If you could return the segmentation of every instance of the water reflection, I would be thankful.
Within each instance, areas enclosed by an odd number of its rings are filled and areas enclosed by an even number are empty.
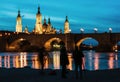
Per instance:
[[[32,64],[32,68],[39,69],[40,67],[40,65],[38,59],[38,55],[36,54],[33,55],[35,56],[31,56],[31,58],[32,62],[31,63],[29,58],[29,62]]]
[[[96,53],[92,51],[85,51],[84,54],[84,60],[83,69],[92,70],[107,69],[109,69],[120,68],[120,62],[119,64],[120,60],[120,55],[116,53]],[[22,68],[26,66],[30,66],[30,67],[35,69],[39,69],[41,68],[41,64],[40,66],[38,58],[38,53],[32,53],[23,52],[19,53],[0,53],[0,67],[9,68],[15,67],[16,68]],[[55,51],[53,52],[49,52],[49,56],[45,56],[44,60],[45,58],[44,65],[45,63],[44,69],[49,69],[47,68],[56,69],[60,69],[60,53],[59,51]],[[76,69],[74,67],[74,60],[72,59],[72,55],[73,54],[69,53],[68,54],[69,65],[67,67],[68,69],[72,70]]]
[[[73,63],[73,60],[72,55],[73,54],[69,53],[68,54],[69,66],[68,64],[67,69],[72,70],[73,70],[73,65],[72,67]]]
[[[0,56],[0,67],[2,67],[2,56]]]
[[[110,52],[108,63],[109,69],[113,69],[114,67],[114,55],[111,53]]]
[[[94,64],[94,69],[97,70],[99,69],[99,54],[97,54],[95,55]]]
[[[53,57],[53,65],[54,69],[60,69],[60,55],[59,57],[60,53],[59,51],[54,51],[53,54],[54,54]]]

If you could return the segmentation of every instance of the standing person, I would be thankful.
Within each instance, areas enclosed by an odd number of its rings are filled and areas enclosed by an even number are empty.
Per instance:
[[[41,67],[41,72],[43,75],[44,65],[44,56],[45,48],[43,46],[41,49],[40,47],[38,54],[39,60]]]
[[[61,74],[62,78],[66,78],[66,65],[70,64],[69,63],[67,55],[67,52],[64,44],[61,45],[60,54],[60,65],[62,66],[62,70]]]
[[[77,46],[75,46],[75,50],[73,52],[73,56],[75,64],[75,68],[76,78],[77,80],[79,75],[78,73],[78,69],[80,73],[80,77],[82,80],[83,76],[82,68],[83,62],[83,58],[84,56],[82,51],[82,47],[79,48],[79,50]]]

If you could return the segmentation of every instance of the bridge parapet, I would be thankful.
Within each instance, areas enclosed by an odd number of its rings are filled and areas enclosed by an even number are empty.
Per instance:
[[[81,41],[81,42],[86,38],[92,38],[98,41],[99,43],[98,47],[97,48],[98,51],[111,51],[114,44],[115,45],[119,40],[120,42],[120,33],[90,33],[82,34],[84,33],[80,34],[71,34],[73,33],[65,34],[29,34],[21,33],[17,34],[11,33],[13,34],[9,35],[0,36],[0,51],[6,51],[9,46],[15,44],[13,43],[18,41],[17,40],[23,39],[27,41],[29,44],[30,42],[30,46],[34,46],[41,47],[45,45],[47,41],[50,41],[50,39],[54,38],[58,38],[65,43],[65,45],[67,49],[67,50],[71,51],[74,50],[75,45],[79,42]],[[56,39],[52,39],[54,40]]]

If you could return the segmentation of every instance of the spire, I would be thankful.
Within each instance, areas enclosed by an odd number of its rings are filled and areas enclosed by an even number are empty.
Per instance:
[[[66,16],[66,18],[65,22],[68,22],[68,16]]]
[[[46,24],[46,18],[44,16],[44,24]]]
[[[51,24],[50,18],[48,18],[48,24]]]
[[[20,17],[20,10],[18,10],[18,17]]]
[[[38,14],[40,14],[40,6],[38,6]]]

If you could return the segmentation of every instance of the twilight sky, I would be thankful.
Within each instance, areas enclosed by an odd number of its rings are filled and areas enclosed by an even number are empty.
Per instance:
[[[0,30],[6,30],[15,31],[16,22],[16,18],[18,11],[18,9],[20,9],[22,17],[23,30],[27,24],[29,31],[32,31],[35,25],[35,21],[38,5],[40,5],[41,11],[44,20],[44,16],[47,20],[49,16],[51,18],[51,22],[54,28],[55,27],[57,29],[63,29],[64,27],[65,16],[67,15],[69,20],[71,30],[75,33],[75,32],[80,33],[80,28],[82,28],[84,29],[86,33],[92,33],[94,28],[98,28],[98,32],[108,32],[108,28],[111,27],[114,33],[115,32],[120,32],[120,0],[1,0],[0,5]]]

